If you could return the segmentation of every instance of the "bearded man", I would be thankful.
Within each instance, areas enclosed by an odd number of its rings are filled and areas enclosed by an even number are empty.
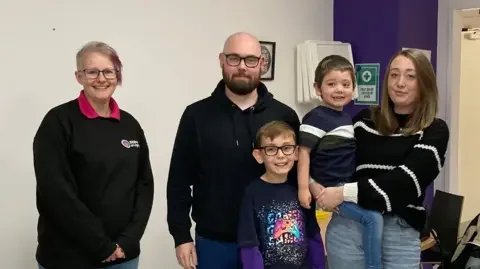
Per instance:
[[[291,108],[276,100],[260,80],[261,69],[264,62],[259,41],[252,34],[241,32],[229,36],[219,57],[223,78],[217,85],[211,96],[187,106],[180,120],[173,148],[167,186],[167,201],[168,209],[167,220],[170,233],[173,237],[178,263],[185,268],[210,269],[228,269],[241,268],[239,249],[236,244],[239,213],[242,196],[245,188],[252,179],[259,178],[264,172],[264,166],[257,163],[252,155],[257,131],[266,123],[275,120],[281,120],[291,125],[297,131],[300,123],[296,112]],[[194,241],[191,235],[191,217],[196,223]]]

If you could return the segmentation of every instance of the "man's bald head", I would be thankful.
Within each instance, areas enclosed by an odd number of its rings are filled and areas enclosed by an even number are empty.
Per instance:
[[[228,37],[224,44],[223,53],[228,54],[232,53],[248,55],[261,56],[261,49],[259,41],[256,37],[251,34],[244,32],[239,32],[233,34]]]

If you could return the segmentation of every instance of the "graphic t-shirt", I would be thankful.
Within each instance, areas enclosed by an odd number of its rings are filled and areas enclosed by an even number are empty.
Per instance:
[[[307,212],[300,205],[297,199],[297,190],[291,185],[287,183],[272,184],[259,179],[253,181],[246,189],[241,209],[238,239],[239,246],[242,248],[248,248],[257,247],[262,255],[265,269],[305,269],[310,268],[307,263],[306,255],[308,242],[307,239]]]

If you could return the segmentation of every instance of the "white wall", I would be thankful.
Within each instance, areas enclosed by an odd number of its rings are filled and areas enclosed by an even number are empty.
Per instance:
[[[472,220],[480,211],[480,197],[479,193],[480,187],[480,183],[478,171],[478,152],[480,152],[480,145],[478,138],[480,135],[480,120],[478,120],[478,103],[480,99],[480,92],[478,89],[478,79],[479,73],[478,68],[478,64],[480,60],[480,40],[470,40],[462,37],[461,42],[461,58],[459,108],[459,137],[458,160],[458,193],[465,197],[462,215],[462,221]]]
[[[266,83],[278,99],[298,109],[295,103],[294,57],[296,44],[306,39],[333,40],[333,0],[263,0],[227,1],[221,0],[199,1],[123,1],[115,0],[95,1],[91,0],[73,1],[33,1],[1,0],[0,5],[0,89],[1,95],[0,108],[2,149],[0,155],[1,182],[0,187],[0,268],[35,268],[36,226],[37,216],[35,204],[35,180],[32,167],[32,140],[37,127],[47,110],[58,104],[77,97],[80,88],[74,80],[75,52],[86,42],[92,40],[105,41],[117,49],[124,63],[124,86],[117,91],[116,97],[122,108],[132,113],[140,122],[145,130],[151,149],[151,155],[156,184],[154,211],[142,243],[143,253],[140,268],[177,268],[172,241],[166,226],[165,186],[171,149],[179,118],[186,105],[210,94],[222,75],[217,60],[225,38],[235,31],[249,31],[261,39],[277,42],[277,51],[275,81]]]
[[[437,79],[439,87],[440,117],[445,118],[450,128],[450,137],[449,150],[447,154],[447,159],[445,167],[446,181],[443,189],[454,193],[458,193],[458,149],[459,137],[458,133],[459,127],[459,105],[460,63],[461,29],[464,25],[460,14],[458,10],[463,9],[480,7],[480,0],[439,0],[438,15],[438,33],[437,64]]]

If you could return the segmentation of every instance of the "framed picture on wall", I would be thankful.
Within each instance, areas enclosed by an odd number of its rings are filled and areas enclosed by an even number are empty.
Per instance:
[[[275,56],[276,42],[266,41],[260,41],[261,49],[261,53],[264,58],[264,63],[262,67],[261,68],[261,80],[274,80],[275,66]]]

